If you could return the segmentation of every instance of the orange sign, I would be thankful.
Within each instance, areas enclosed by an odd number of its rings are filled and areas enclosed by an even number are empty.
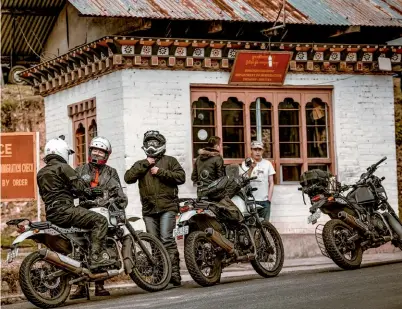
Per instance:
[[[254,84],[255,85],[283,85],[292,55],[294,53],[288,52],[251,51],[238,51],[236,56],[229,81],[229,84],[248,85]]]
[[[19,132],[17,133],[1,133],[1,146],[0,150],[1,160],[1,201],[24,201],[37,199],[36,180],[36,169],[37,165],[36,150],[36,132]]]

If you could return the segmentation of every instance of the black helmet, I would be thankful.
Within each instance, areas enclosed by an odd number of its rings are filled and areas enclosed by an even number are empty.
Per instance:
[[[143,143],[143,147],[142,148],[148,157],[152,157],[154,158],[160,156],[161,156],[165,153],[166,149],[166,141],[165,137],[161,134],[160,135],[159,131],[149,130],[151,131],[147,131],[144,135]]]

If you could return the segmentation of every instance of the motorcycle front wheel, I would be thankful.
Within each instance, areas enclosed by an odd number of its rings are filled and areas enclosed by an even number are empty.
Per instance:
[[[149,233],[142,232],[138,234],[139,239],[153,258],[153,264],[149,260],[146,254],[137,242],[133,247],[131,242],[132,251],[132,255],[135,264],[130,275],[131,279],[141,288],[149,292],[155,292],[160,291],[166,288],[171,278],[171,274],[172,270],[171,263],[169,256],[161,241]]]
[[[272,224],[267,221],[261,221],[262,229],[265,233],[268,239],[269,244],[267,244],[261,233],[261,229],[257,229],[254,234],[255,244],[257,248],[257,255],[254,260],[251,261],[251,265],[257,273],[263,277],[267,278],[274,277],[278,275],[282,269],[284,261],[284,249],[283,245],[282,240],[278,231]]]

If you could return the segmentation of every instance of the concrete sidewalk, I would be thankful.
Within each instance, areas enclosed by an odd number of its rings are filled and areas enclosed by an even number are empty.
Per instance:
[[[283,269],[280,274],[284,274],[298,272],[302,273],[306,272],[338,270],[342,270],[329,258],[323,256],[318,257],[295,259],[288,259],[284,261]],[[396,263],[402,263],[402,252],[396,253],[384,253],[363,255],[363,259],[362,266],[364,267]],[[235,264],[223,269],[222,278],[226,278],[246,276],[254,275],[260,277],[253,269],[250,263],[246,263],[242,264]],[[129,282],[122,283],[106,284],[108,289],[112,289],[127,288],[137,286],[133,283]],[[186,269],[182,269],[181,272],[183,282],[188,282],[193,280]]]

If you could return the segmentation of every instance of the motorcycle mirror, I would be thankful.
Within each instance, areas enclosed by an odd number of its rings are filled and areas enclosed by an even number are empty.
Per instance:
[[[240,169],[238,164],[229,164],[231,165],[227,165],[225,168],[226,175],[230,177],[234,177],[234,178],[239,176]]]
[[[249,157],[245,159],[245,164],[248,168],[249,167],[251,166],[253,162],[251,158]]]

